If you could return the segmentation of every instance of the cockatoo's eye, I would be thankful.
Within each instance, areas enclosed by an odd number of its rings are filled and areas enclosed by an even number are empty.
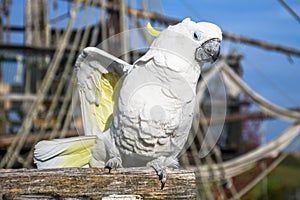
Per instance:
[[[199,31],[195,31],[193,35],[194,39],[200,41],[202,36],[202,33]]]

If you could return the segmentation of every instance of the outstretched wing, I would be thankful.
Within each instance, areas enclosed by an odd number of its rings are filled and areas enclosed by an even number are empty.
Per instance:
[[[119,95],[119,91],[122,84],[123,76],[129,72],[132,67],[133,66],[120,59],[106,52],[95,47],[87,47],[82,52],[77,59],[75,66],[77,71],[77,81],[82,114],[83,126],[85,135],[96,135],[105,131],[109,128],[117,101]]]

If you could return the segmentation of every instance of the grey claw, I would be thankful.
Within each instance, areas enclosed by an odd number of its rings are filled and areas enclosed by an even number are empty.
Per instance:
[[[111,172],[111,170],[112,168],[108,166],[104,166],[106,167],[104,168],[109,170],[109,175]]]
[[[161,181],[161,189],[162,191],[164,187],[166,182],[165,181]]]
[[[163,189],[166,183],[167,179],[167,174],[165,170],[162,170],[159,174],[158,172],[159,180],[161,180],[161,191]]]
[[[168,158],[162,156],[149,162],[147,164],[148,167],[152,167],[155,170],[158,177],[161,182],[161,189],[163,189],[167,181],[167,176],[166,167],[177,167],[178,165],[178,161],[176,158],[172,157],[168,157]]]
[[[163,178],[163,173],[159,173],[161,174],[158,174],[159,178],[159,180],[162,180]]]
[[[109,173],[111,173],[111,169],[115,169],[121,167],[122,167],[122,162],[120,158],[118,157],[114,157],[110,159],[106,162],[106,164],[105,168],[109,169]]]

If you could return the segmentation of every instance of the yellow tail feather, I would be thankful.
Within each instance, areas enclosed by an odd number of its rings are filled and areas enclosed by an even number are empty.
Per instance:
[[[82,167],[88,164],[92,155],[92,148],[96,142],[96,139],[92,139],[90,140],[80,141],[71,146],[67,149],[61,153],[60,152],[59,156],[64,158],[60,164],[59,167],[63,168],[72,167]]]

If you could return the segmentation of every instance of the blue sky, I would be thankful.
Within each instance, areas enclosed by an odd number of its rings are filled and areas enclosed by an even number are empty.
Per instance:
[[[227,0],[203,0],[199,1],[191,0],[161,0],[165,15],[179,19],[189,17],[196,21],[207,21],[215,23],[221,27],[223,31],[265,41],[271,43],[294,48],[300,50],[300,23],[289,14],[281,5],[277,0],[257,0],[249,1]],[[222,47],[223,53],[230,52],[234,47],[237,51],[245,56],[241,63],[244,71],[243,78],[246,83],[253,89],[267,99],[283,107],[300,107],[300,58],[286,55],[272,51],[268,51],[255,47],[239,43],[224,41]],[[284,122],[276,120],[269,120],[265,124],[267,135],[267,141],[280,133],[288,124]],[[292,7],[300,16],[300,3],[296,1],[286,0],[286,3]]]
[[[258,39],[271,43],[300,49],[300,25],[276,0],[263,0],[265,1],[254,0],[250,2],[233,0],[205,0],[201,1],[187,0],[175,0],[171,1],[163,0],[162,3],[165,14],[170,17],[179,18],[191,17],[195,21],[209,21],[218,24],[223,30],[227,32]],[[244,73],[243,79],[253,88],[272,101],[286,107],[295,107],[300,106],[300,85],[298,83],[300,76],[300,58],[295,57],[291,57],[292,63],[287,55],[282,54],[275,52],[267,51],[251,46],[232,42],[224,41],[222,46],[223,53],[229,51],[234,48],[245,57],[242,62]],[[286,1],[292,7],[300,14],[300,4],[296,5],[296,1]]]
[[[195,21],[209,21],[215,23],[227,32],[258,39],[271,43],[300,49],[300,23],[295,20],[281,5],[277,0],[255,0],[249,1],[227,0],[161,0],[162,10],[166,16],[180,20],[189,17]],[[283,107],[300,107],[300,58],[265,50],[255,47],[234,42],[224,41],[222,47],[222,52],[225,53],[235,48],[237,51],[245,56],[242,62],[244,72],[243,77],[248,85],[267,99]],[[23,16],[24,5],[22,0],[13,0],[13,5],[11,15],[11,25],[22,25],[24,21]],[[266,124],[267,132],[273,135],[284,127],[283,123],[279,123],[271,121]],[[298,1],[286,0],[286,1],[300,16],[300,4]],[[64,1],[58,1],[60,8],[60,14],[63,14],[68,7]],[[159,0],[152,0],[150,3],[151,10],[160,11],[157,7]],[[49,14],[53,16],[52,10]],[[19,36],[20,41],[23,36]]]

